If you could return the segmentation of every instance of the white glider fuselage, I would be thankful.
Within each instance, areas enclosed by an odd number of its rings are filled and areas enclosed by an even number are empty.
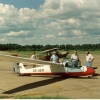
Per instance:
[[[27,68],[29,69],[25,68],[25,67],[23,63],[19,63],[19,65],[16,63],[12,64],[14,65],[15,72],[20,74],[21,75],[57,75],[70,76],[68,77],[75,76],[82,76],[91,75],[95,73],[95,72],[92,68],[88,68],[85,66],[83,66],[79,68],[70,68],[62,66],[62,64],[55,64],[55,66],[51,67],[53,66],[47,65],[42,65],[44,64],[40,65],[35,65],[35,67],[33,68]]]
[[[15,72],[20,74],[23,75],[62,75],[66,76],[65,75],[70,77],[71,76],[82,76],[93,75],[95,72],[96,71],[92,68],[90,68],[86,66],[76,66],[74,69],[72,66],[70,59],[66,58],[61,62],[63,63],[53,63],[49,61],[38,60],[30,59],[32,58],[17,57],[8,55],[0,54],[0,60],[9,61],[13,62],[14,70]],[[23,62],[31,64],[32,67],[30,68],[26,68],[26,67]]]

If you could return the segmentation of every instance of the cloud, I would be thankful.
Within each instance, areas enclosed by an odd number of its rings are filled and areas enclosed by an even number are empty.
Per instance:
[[[61,28],[58,22],[51,22],[48,24],[47,23],[45,27],[47,28],[45,29],[61,29]]]
[[[98,39],[93,43],[99,43],[100,31],[99,33],[100,27],[100,13],[99,9],[100,1],[98,0],[45,0],[44,4],[40,6],[40,9],[36,10],[35,8],[29,9],[31,8],[24,8],[18,9],[13,5],[4,4],[0,3],[0,32],[1,40],[7,42],[7,43],[12,41],[12,43],[15,39],[16,38],[19,40],[21,38],[26,41],[27,44],[31,43],[33,43],[28,41],[34,39],[33,42],[35,39],[35,43],[45,44],[48,43],[66,43],[66,41],[69,43],[79,43],[79,39],[80,41],[80,43],[85,43],[87,40],[93,41],[89,39],[94,37]],[[20,41],[19,43],[25,44],[24,41]],[[87,39],[85,42],[84,39],[85,38]],[[7,37],[7,40],[5,41],[6,38],[4,37]],[[50,42],[53,41],[55,41],[56,39],[56,42]],[[42,42],[40,41],[43,39],[44,39]],[[50,41],[46,41],[50,39],[51,41]],[[73,42],[72,40],[73,38]]]
[[[55,38],[55,36],[51,34],[49,34],[45,36],[47,38],[45,39],[50,39]]]
[[[39,7],[42,9],[58,9],[60,4],[59,5],[60,0],[53,0],[55,1],[51,0],[45,0],[45,3]]]
[[[62,29],[59,31],[63,30],[62,31],[64,30],[65,32],[60,36],[74,36],[76,35],[77,37],[77,34],[82,35],[98,35],[99,33],[98,31],[100,26],[99,21],[100,23],[100,21],[98,17],[99,15],[100,17],[99,8],[100,1],[94,0],[93,2],[90,0],[59,0],[55,2],[56,1],[50,0],[46,0],[46,1],[42,7],[41,7],[45,14],[46,12],[47,16],[47,17],[53,19],[53,22],[48,23],[46,26],[47,29]],[[57,5],[56,10],[53,6],[53,4]],[[69,35],[65,35],[66,32]],[[81,30],[79,31],[76,30]],[[55,19],[55,23],[54,21]]]
[[[77,37],[82,36],[87,34],[85,33],[83,33],[79,30],[68,30],[70,31],[65,31],[59,32],[58,36],[61,37],[65,37],[67,38],[72,37],[70,38],[74,37]]]
[[[21,31],[19,32],[14,32],[10,31],[12,32],[5,34],[8,36],[17,36],[24,35],[28,35],[28,32]]]

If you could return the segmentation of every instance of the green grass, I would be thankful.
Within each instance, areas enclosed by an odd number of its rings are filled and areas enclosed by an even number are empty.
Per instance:
[[[3,53],[7,54],[11,54],[16,53],[20,56],[25,57],[29,57],[30,58],[33,53],[33,51],[3,51]],[[91,50],[90,52],[91,54],[100,55],[100,50],[93,50],[95,51]],[[77,49],[77,53],[80,54],[85,54],[86,51],[78,50]],[[69,56],[74,53],[74,50],[69,50],[70,53]],[[41,51],[36,51],[35,50],[36,54],[40,54]],[[64,52],[64,50],[59,50],[59,52]]]
[[[33,96],[29,96],[25,95],[26,96],[21,95],[23,96],[19,95],[20,96],[0,96],[0,99],[71,99],[60,95],[52,96],[41,96],[37,97]]]
[[[27,97],[23,96],[25,97],[21,96],[22,97],[13,98],[16,99],[69,99],[63,96],[53,96],[55,97],[51,96],[47,96],[35,97],[25,96]]]

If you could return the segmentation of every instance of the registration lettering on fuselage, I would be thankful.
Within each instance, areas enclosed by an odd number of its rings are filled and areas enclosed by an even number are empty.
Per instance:
[[[33,72],[44,72],[44,69],[33,69]]]

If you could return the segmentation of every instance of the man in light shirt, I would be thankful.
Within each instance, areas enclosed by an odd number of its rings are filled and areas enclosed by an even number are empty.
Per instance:
[[[92,65],[92,61],[93,63],[94,57],[92,56],[93,55],[88,52],[90,51],[86,51],[86,66],[91,67]]]
[[[59,61],[59,57],[57,55],[56,51],[53,52],[55,53],[51,56],[50,61],[52,61],[54,63],[58,63]]]
[[[71,55],[72,65],[73,69],[75,67],[78,67],[79,57],[77,53],[77,50],[74,50],[74,54]]]
[[[35,52],[32,53],[34,54],[30,57],[33,59],[36,59],[37,58],[35,54]]]
[[[86,51],[86,66],[88,67],[92,67],[92,63],[94,59],[94,57],[92,56],[93,55],[88,52],[90,51]],[[93,76],[98,76],[98,73],[94,73]],[[89,75],[89,77],[90,77],[90,76]]]

